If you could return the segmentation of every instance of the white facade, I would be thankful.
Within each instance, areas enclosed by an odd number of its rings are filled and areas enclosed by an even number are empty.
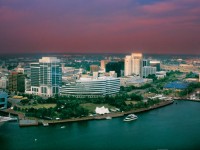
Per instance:
[[[25,93],[30,94],[31,94],[31,79],[25,78]]]
[[[131,63],[132,64],[131,56],[126,56],[125,59],[124,73],[125,77],[126,76],[133,74],[132,73],[131,69],[132,67]]]
[[[156,73],[156,77],[159,79],[166,77],[166,71],[157,71]]]
[[[120,88],[120,81],[118,78],[108,77],[98,77],[97,79],[87,78],[81,78],[75,82],[72,82],[65,85],[61,87],[61,95],[73,96],[80,97],[84,97],[88,96],[89,97],[93,97],[109,95],[114,94],[119,92]]]
[[[132,74],[133,74],[137,75],[142,76],[142,58],[143,60],[142,55],[141,53],[132,53],[131,58],[132,56]]]
[[[132,53],[131,56],[126,56],[125,59],[125,71],[124,75],[126,76],[133,75],[137,75],[142,77],[142,62],[143,58],[142,53]]]
[[[160,71],[161,69],[161,62],[157,60],[151,60],[150,63],[151,68],[152,67],[156,67],[156,71]]]
[[[120,80],[120,86],[124,86],[125,87],[130,86],[134,86],[139,87],[147,83],[150,83],[154,80],[150,79],[147,79],[141,78],[137,76],[129,76],[127,77],[123,77],[119,78]]]
[[[143,72],[143,77],[147,77],[149,75],[156,74],[156,67],[146,66],[145,66],[142,68]]]
[[[1,77],[0,80],[0,89],[6,89],[7,87],[8,82],[8,78],[5,76],[3,77]]]

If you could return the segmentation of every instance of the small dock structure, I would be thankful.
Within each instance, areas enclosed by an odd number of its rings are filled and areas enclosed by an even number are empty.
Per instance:
[[[36,120],[29,120],[23,119],[25,120],[19,120],[19,125],[20,127],[31,126],[38,126],[38,121]]]

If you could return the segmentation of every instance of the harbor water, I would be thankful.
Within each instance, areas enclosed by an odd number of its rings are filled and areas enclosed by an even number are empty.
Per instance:
[[[178,149],[182,150],[185,149],[187,150],[200,149],[200,102],[186,101],[176,101],[171,105],[146,112],[136,114],[139,119],[129,122],[123,122],[124,117],[115,118],[107,120],[97,120],[51,125],[47,127],[40,126],[30,127],[22,127],[20,128],[17,122],[8,122],[0,126],[0,150],[23,150],[32,149],[37,150],[44,149],[53,150],[64,149],[68,150],[75,149],[81,150],[88,149],[97,150],[116,149],[114,150],[123,149],[138,150],[142,149],[163,150],[174,150]]]

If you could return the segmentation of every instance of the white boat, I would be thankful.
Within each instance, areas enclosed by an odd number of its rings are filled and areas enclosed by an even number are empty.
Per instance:
[[[4,122],[13,120],[15,118],[8,117],[0,116],[0,122]]]
[[[65,126],[61,126],[61,128],[65,128]]]
[[[9,117],[0,116],[0,126],[4,124],[4,123],[8,121],[12,121],[13,118]]]
[[[112,119],[112,117],[108,116],[105,118],[109,120],[110,119]]]
[[[130,114],[123,120],[126,121],[132,121],[137,119],[138,117],[134,114]]]
[[[48,126],[50,125],[46,122],[42,122],[43,126]]]

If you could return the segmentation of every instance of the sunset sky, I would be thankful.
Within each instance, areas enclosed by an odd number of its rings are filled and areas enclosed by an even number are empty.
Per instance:
[[[104,53],[129,53],[134,51],[147,53],[200,54],[200,0],[0,0],[0,53],[13,53],[56,52],[66,52],[74,53],[78,52],[97,53],[103,52]]]

